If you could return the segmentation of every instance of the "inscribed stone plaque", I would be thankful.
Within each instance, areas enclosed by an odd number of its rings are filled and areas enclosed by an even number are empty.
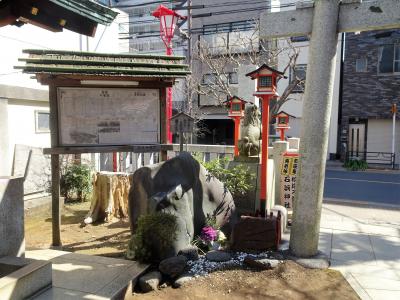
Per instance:
[[[113,145],[146,144],[154,144],[159,143],[160,129],[160,124],[159,89],[119,88],[58,88],[59,130],[61,146],[80,146]]]

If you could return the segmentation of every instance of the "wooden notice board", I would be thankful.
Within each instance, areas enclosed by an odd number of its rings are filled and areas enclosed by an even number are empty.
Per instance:
[[[159,89],[129,88],[105,88],[101,87],[97,88],[91,87],[57,87],[59,142],[59,146],[93,146],[116,145],[145,144],[155,144],[160,143],[160,94]]]

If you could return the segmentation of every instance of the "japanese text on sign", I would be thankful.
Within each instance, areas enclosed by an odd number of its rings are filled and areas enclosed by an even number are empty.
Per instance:
[[[292,209],[293,207],[294,198],[296,183],[296,179],[298,164],[299,159],[297,155],[290,154],[290,155],[284,154],[281,166],[281,176],[280,180],[281,184],[280,186],[281,196],[281,204],[288,209]]]

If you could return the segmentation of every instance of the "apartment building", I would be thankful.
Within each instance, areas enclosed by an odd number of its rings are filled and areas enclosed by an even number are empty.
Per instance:
[[[400,131],[397,127],[397,133],[393,137],[393,115],[391,110],[393,103],[400,107],[400,92],[399,88],[400,82],[400,30],[388,30],[345,34],[345,56],[343,71],[343,94],[341,106],[340,131],[341,155],[343,159],[347,156],[365,159],[371,164],[378,163],[390,163],[393,147],[397,166],[400,156]]]

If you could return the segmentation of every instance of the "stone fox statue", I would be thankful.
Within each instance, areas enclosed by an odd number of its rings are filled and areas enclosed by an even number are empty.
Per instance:
[[[184,152],[178,156],[164,162],[143,167],[135,171],[131,188],[129,194],[129,211],[132,235],[135,231],[138,216],[158,211],[170,213],[176,216],[178,228],[177,238],[173,246],[175,255],[181,250],[188,247],[195,237],[200,234],[206,220],[207,215],[215,214],[217,224],[225,234],[229,235],[236,217],[234,202],[230,193],[219,180],[209,174],[205,168],[201,165],[188,153]]]
[[[242,156],[255,156],[259,155],[260,151],[261,127],[261,123],[259,117],[260,113],[256,105],[247,105],[245,109],[243,122],[241,126],[241,138],[238,142],[239,154]]]

